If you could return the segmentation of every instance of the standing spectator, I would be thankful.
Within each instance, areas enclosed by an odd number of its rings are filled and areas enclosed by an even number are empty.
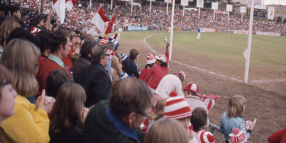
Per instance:
[[[84,136],[83,143],[92,143],[96,142],[105,143],[140,142],[144,142],[145,135],[139,128],[142,123],[146,120],[146,117],[150,117],[151,112],[152,98],[152,94],[146,85],[141,81],[135,78],[127,78],[118,81],[112,88],[110,93],[109,100],[102,101],[95,105],[90,111],[85,121],[84,128]]]
[[[163,119],[158,120],[151,128],[149,132],[148,132],[144,141],[144,143],[189,143],[187,134],[181,124],[177,121],[173,119],[167,119],[163,118]]]
[[[72,57],[75,53],[75,47],[74,47],[76,40],[76,33],[72,31],[68,33],[70,34],[69,35],[70,43],[68,43],[70,46],[70,50],[67,56],[61,60],[63,61],[65,66],[66,66],[66,68],[70,69],[72,67],[72,63],[71,59]]]
[[[135,49],[131,49],[130,52],[130,59],[128,63],[127,62],[126,72],[128,75],[134,77],[139,78],[140,72],[135,62],[137,59],[138,61],[139,56],[139,52]]]
[[[83,105],[86,99],[85,91],[84,90],[80,85],[73,83],[66,83],[60,87],[53,110],[54,110],[52,117],[51,124],[52,134],[50,143],[81,143],[82,141],[83,135],[83,131],[82,129],[86,114],[87,109],[83,107]]]
[[[154,65],[149,73],[146,78],[145,81],[148,85],[148,86],[151,90],[153,94],[154,93],[156,89],[159,84],[159,83],[164,76],[168,74],[169,68],[169,54],[168,50],[169,44],[168,42],[166,45],[166,51],[165,55],[155,56],[156,60],[155,65]]]
[[[192,111],[191,123],[193,127],[193,131],[197,133],[198,137],[198,141],[201,143],[205,142],[206,143],[214,143],[215,141],[215,140],[214,136],[209,132],[205,130],[208,128],[209,121],[208,118],[207,110],[201,107],[198,107]]]
[[[96,48],[97,46],[97,44],[93,39],[89,39],[85,41],[81,47],[80,52],[80,56],[76,62],[75,63],[73,67],[73,75],[75,83],[79,83],[79,72],[82,67],[86,66],[91,64],[91,55],[92,49]]]
[[[39,91],[46,88],[46,80],[49,73],[57,69],[64,68],[64,64],[62,60],[63,58],[67,56],[70,50],[70,39],[67,31],[59,29],[59,30],[56,31],[51,33],[49,37],[50,50],[51,54],[50,53],[48,58],[39,70],[40,76],[39,88],[40,90]],[[69,70],[65,68],[68,72],[70,75],[70,71]]]
[[[0,126],[3,121],[14,114],[15,96],[16,98],[17,94],[15,90],[13,89],[12,84],[12,80],[10,72],[4,67],[5,66],[0,65]]]
[[[227,143],[229,142],[229,134],[232,133],[232,129],[235,127],[237,127],[240,131],[244,131],[247,137],[248,140],[255,125],[256,124],[251,124],[249,128],[246,133],[246,129],[243,117],[242,118],[242,114],[243,112],[244,114],[246,101],[244,97],[240,95],[236,95],[232,97],[231,97],[227,105],[227,110],[222,116],[220,126],[220,131],[223,135],[224,133],[225,141]]]
[[[278,131],[274,133],[269,136],[268,141],[270,143],[282,143],[286,142],[286,128],[283,129]]]
[[[0,134],[2,139],[5,143],[16,142],[37,142],[48,143],[50,139],[48,134],[49,126],[49,119],[47,115],[51,110],[53,102],[44,103],[47,99],[44,90],[41,96],[37,99],[36,104],[31,104],[26,97],[36,94],[38,86],[35,76],[38,68],[37,60],[40,55],[40,52],[36,46],[29,42],[22,40],[17,39],[10,41],[5,50],[1,59],[1,64],[8,68],[13,76],[12,82],[13,86],[19,95],[15,99],[15,108],[14,106],[15,114],[1,123]]]
[[[147,65],[146,63],[144,70],[143,68],[138,79],[143,80],[141,81],[145,81],[146,76],[149,74],[150,70],[153,66],[156,60],[153,55],[154,54],[148,53],[147,60]]]
[[[114,70],[114,72],[112,76],[112,80],[119,80],[121,74],[125,74],[122,71],[122,65],[120,61],[121,61],[121,58],[118,53],[119,47],[119,42],[114,39],[112,39],[112,40],[114,44],[114,48],[113,50],[114,54],[112,56],[112,67]]]
[[[179,96],[183,97],[184,96],[181,89],[182,89],[182,84],[186,77],[186,74],[182,71],[179,72],[174,74],[169,74],[163,77],[160,82],[158,86],[155,91],[154,96],[156,100],[164,98],[164,99],[168,98],[170,93],[173,91],[175,91],[178,95]]]
[[[88,66],[86,66],[80,69],[79,76],[79,84],[82,85],[85,90],[87,98],[85,105],[85,107],[89,107],[98,103],[99,101],[108,99],[111,86],[111,81],[108,73],[106,69],[105,68],[108,63],[108,60],[110,56],[110,54],[108,50],[108,47],[99,45],[98,47],[92,50],[91,57],[92,63]]]
[[[199,107],[201,107],[205,109],[206,111],[207,109],[207,108],[203,101],[198,97],[199,86],[198,88],[197,84],[191,82],[189,83],[183,88],[182,89],[184,93],[185,99],[188,103],[189,104],[192,111],[196,108]]]

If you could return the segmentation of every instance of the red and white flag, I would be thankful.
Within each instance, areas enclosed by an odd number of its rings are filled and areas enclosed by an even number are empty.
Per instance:
[[[68,8],[66,9],[71,10],[75,4],[76,4],[77,0],[53,0],[53,6],[52,6],[55,10],[57,14],[61,24],[65,23],[64,22],[65,16],[65,8]]]
[[[106,17],[102,6],[100,8],[92,19],[91,22],[96,25],[101,32],[103,31],[105,22],[109,22],[110,21],[109,18]]]
[[[66,2],[66,7],[69,11],[74,7],[77,2],[77,0],[65,0]]]
[[[112,33],[113,24],[117,17],[119,13],[119,11],[111,20],[109,23],[105,33],[106,35],[110,33],[111,31]]]
[[[221,96],[213,95],[208,95],[202,94],[198,94],[198,97],[204,102],[206,106],[208,111],[211,111],[209,110],[213,107],[220,97]]]

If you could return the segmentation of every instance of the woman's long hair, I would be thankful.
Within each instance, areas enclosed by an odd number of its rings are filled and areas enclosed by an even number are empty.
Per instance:
[[[53,132],[53,133],[60,132],[65,128],[73,127],[79,125],[83,107],[86,99],[85,91],[84,90],[79,84],[73,83],[64,83],[60,88],[57,95],[55,104],[53,109],[53,113],[51,123],[51,128]]]
[[[16,21],[11,18],[6,18],[8,19],[4,20],[0,27],[0,46],[1,44],[4,48],[5,47],[7,43],[6,42],[7,39],[10,33],[15,29],[21,26],[20,25],[17,21]]]
[[[2,55],[0,64],[1,64],[6,67],[10,71],[13,78],[12,79],[12,84],[14,88],[19,95],[26,96],[31,96],[37,93],[38,89],[38,84],[36,79],[35,76],[38,70],[38,61],[40,54],[40,52],[38,48],[33,44],[27,41],[18,39],[13,39],[15,40],[10,41],[6,47]]]

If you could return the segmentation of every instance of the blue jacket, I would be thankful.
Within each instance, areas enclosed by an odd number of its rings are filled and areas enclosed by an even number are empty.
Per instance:
[[[198,29],[198,33],[202,32],[201,31],[199,27]]]
[[[223,112],[225,113],[222,115],[220,126],[220,131],[223,135],[224,133],[225,140],[229,141],[229,134],[233,133],[232,132],[232,130],[235,126],[236,127],[241,131],[244,131],[245,133],[245,126],[243,117],[240,116],[234,117],[229,118],[227,115],[227,112]],[[246,136],[248,140],[249,139],[251,132],[251,130],[250,130],[246,132]]]
[[[139,76],[139,69],[137,67],[136,63],[132,60],[130,60],[127,64],[126,71],[129,76],[135,76],[137,79]]]

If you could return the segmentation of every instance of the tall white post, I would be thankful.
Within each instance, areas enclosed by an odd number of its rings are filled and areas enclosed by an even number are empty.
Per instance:
[[[241,23],[243,20],[243,13],[241,13]]]
[[[174,27],[173,24],[174,18],[174,14],[175,0],[172,0],[172,11],[171,26],[170,41],[169,57],[169,60],[171,60],[172,52],[173,36],[173,31]]]
[[[132,9],[133,5],[133,0],[131,0],[131,14],[133,11]]]
[[[199,20],[200,18],[200,8],[199,6],[198,18]]]
[[[230,12],[228,10],[228,21],[229,19],[229,14]]]
[[[91,7],[92,0],[90,0],[90,9]]]
[[[111,0],[111,9],[113,9],[113,0]]]
[[[184,11],[185,5],[183,5],[183,17],[184,15]]]
[[[254,6],[254,0],[252,0],[251,5],[250,19],[249,23],[249,27],[248,42],[247,48],[248,52],[245,52],[246,59],[245,66],[245,71],[244,82],[247,83],[248,81],[249,70],[250,60],[251,47],[252,41],[252,30],[253,22]]]
[[[168,5],[169,5],[167,1],[167,9],[166,13],[168,16]]]
[[[151,13],[151,9],[152,1],[150,0],[150,15]]]
[[[213,19],[215,19],[215,10],[214,8],[213,15]]]

